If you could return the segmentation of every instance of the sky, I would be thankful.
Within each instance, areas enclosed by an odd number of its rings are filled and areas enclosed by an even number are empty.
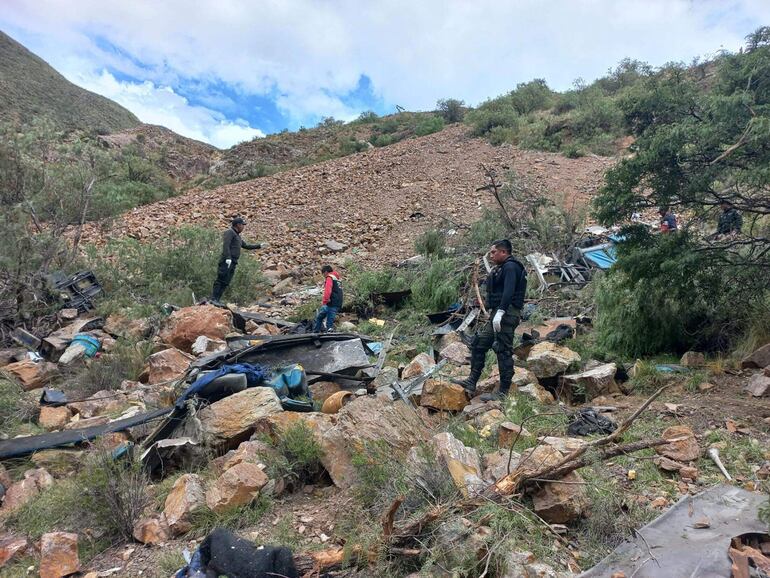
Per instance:
[[[181,134],[225,148],[242,141],[289,129],[314,126],[326,116],[347,121],[370,109],[379,114],[393,113],[397,105],[409,110],[432,110],[440,98],[459,98],[471,106],[514,89],[517,83],[543,77],[553,89],[567,90],[577,78],[594,81],[626,56],[656,65],[713,55],[720,50],[737,51],[748,33],[770,22],[770,0],[279,0],[0,0],[0,28],[50,63],[71,82],[112,99],[134,112],[143,122],[163,125]]]

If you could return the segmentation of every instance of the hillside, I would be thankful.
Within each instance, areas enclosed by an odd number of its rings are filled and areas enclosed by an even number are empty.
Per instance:
[[[92,130],[102,132],[110,132],[137,126],[141,122],[131,112],[111,100],[81,88],[68,81],[47,63],[0,30],[0,121],[26,123],[41,117],[48,117],[58,128]]]
[[[129,236],[147,241],[164,238],[170,231],[186,225],[208,225],[218,228],[225,227],[232,216],[241,214],[250,222],[244,237],[270,242],[271,247],[259,253],[265,268],[281,267],[316,266],[327,249],[324,242],[332,239],[346,246],[336,257],[353,256],[368,263],[391,263],[413,255],[413,240],[426,229],[444,226],[468,225],[481,218],[483,209],[494,201],[489,193],[474,190],[487,183],[479,165],[484,163],[503,171],[512,169],[528,180],[538,192],[567,206],[583,205],[598,188],[604,171],[615,159],[592,156],[573,160],[557,154],[520,150],[510,145],[494,147],[482,139],[469,137],[466,126],[454,125],[437,133],[265,177],[224,186],[208,191],[197,191],[132,210],[109,232],[112,237]],[[99,242],[103,239],[96,224],[84,233],[87,240]]]
[[[121,151],[132,148],[137,150],[144,156],[154,157],[158,159],[157,164],[163,171],[177,181],[187,181],[202,174],[207,174],[212,163],[218,155],[219,151],[212,145],[182,136],[162,126],[143,124],[136,127],[106,135],[100,135],[97,140],[107,148],[116,151]]]

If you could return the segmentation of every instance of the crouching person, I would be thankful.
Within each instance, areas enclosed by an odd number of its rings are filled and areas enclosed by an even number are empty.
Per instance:
[[[518,325],[526,291],[526,272],[522,263],[512,256],[512,246],[509,240],[505,239],[494,243],[489,252],[490,257],[495,266],[487,277],[486,284],[487,293],[486,306],[491,318],[475,335],[471,344],[471,372],[469,378],[454,381],[463,386],[470,398],[475,394],[476,385],[482,374],[488,350],[492,348],[497,357],[500,381],[499,392],[492,394],[485,394],[480,398],[486,401],[503,398],[509,393],[514,373],[513,348],[514,330]]]
[[[325,331],[332,332],[334,328],[334,322],[343,302],[343,291],[339,274],[329,265],[325,265],[320,269],[325,278],[324,283],[324,287],[321,307],[318,311],[315,321],[314,332],[319,333],[324,332],[324,321],[325,323]]]

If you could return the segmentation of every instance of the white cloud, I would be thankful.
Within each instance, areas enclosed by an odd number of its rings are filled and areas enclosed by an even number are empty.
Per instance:
[[[737,50],[748,33],[762,24],[770,24],[770,3],[765,0],[549,0],[475,0],[385,0],[363,3],[353,0],[257,2],[246,0],[178,0],[125,2],[98,0],[79,0],[75,10],[69,0],[4,0],[0,23],[36,38],[33,48],[57,67],[63,67],[73,52],[94,72],[106,67],[152,81],[157,86],[173,86],[178,77],[220,81],[250,94],[278,94],[277,102],[298,124],[311,115],[349,117],[355,113],[341,98],[356,87],[361,74],[369,76],[379,97],[412,110],[431,108],[439,98],[456,97],[474,104],[512,89],[518,83],[542,76],[555,88],[566,89],[576,77],[593,80],[626,56],[660,65],[726,49]],[[90,40],[100,35],[126,54],[105,51]],[[149,97],[142,99],[149,115]],[[142,70],[133,59],[149,66]]]
[[[204,107],[191,105],[184,97],[176,93],[169,87],[159,87],[149,81],[138,83],[119,81],[106,70],[97,75],[80,73],[69,79],[83,87],[106,96],[132,111],[145,123],[162,125],[184,136],[210,143],[220,148],[226,148],[242,141],[264,136],[263,132],[250,126],[244,120],[232,121],[226,120],[222,114]]]

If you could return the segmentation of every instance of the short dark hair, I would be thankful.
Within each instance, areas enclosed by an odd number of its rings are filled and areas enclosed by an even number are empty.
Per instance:
[[[511,242],[507,239],[502,239],[494,242],[493,246],[497,248],[505,251],[510,254],[512,253],[512,246]]]
[[[321,272],[324,273],[329,273],[333,271],[333,269],[331,266],[327,264],[328,265],[323,265],[321,268]]]
[[[241,217],[235,217],[232,221],[231,223],[233,226],[236,225],[246,225],[246,221]]]

